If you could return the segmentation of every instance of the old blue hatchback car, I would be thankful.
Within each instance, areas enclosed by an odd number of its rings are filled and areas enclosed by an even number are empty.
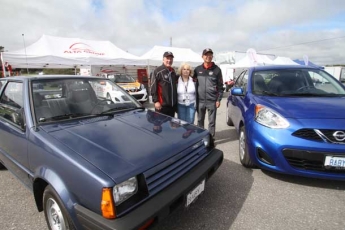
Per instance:
[[[345,89],[343,85],[330,75],[321,69],[302,66],[260,66],[246,69],[239,75],[228,97],[226,119],[228,125],[234,125],[239,134],[239,155],[241,163],[246,167],[257,166],[264,169],[282,173],[319,178],[345,180]]]
[[[0,167],[8,169],[33,192],[38,210],[44,212],[49,229],[133,229],[144,228],[157,222],[179,206],[190,206],[205,189],[205,183],[222,163],[223,153],[214,147],[208,131],[176,119],[143,108],[135,99],[119,86],[107,79],[94,77],[72,76],[39,76],[35,77],[0,78]],[[121,101],[101,97],[108,86]]]

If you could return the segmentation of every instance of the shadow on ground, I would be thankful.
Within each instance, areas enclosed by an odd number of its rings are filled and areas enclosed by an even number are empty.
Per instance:
[[[265,170],[261,171],[266,175],[275,179],[287,182],[311,187],[325,188],[330,189],[341,190],[345,190],[345,181],[328,180],[324,179],[310,178],[297,176],[278,173]]]
[[[252,174],[252,170],[246,169],[240,165],[225,159],[222,165],[209,181],[206,184],[205,191],[199,199],[188,208],[181,207],[173,212],[173,213],[153,228],[155,230],[171,230],[202,229],[207,229],[228,230],[235,220],[243,205],[252,186],[254,180]]]
[[[228,142],[238,140],[238,134],[234,128],[232,127],[230,127],[220,131],[216,131],[215,137],[217,145]]]

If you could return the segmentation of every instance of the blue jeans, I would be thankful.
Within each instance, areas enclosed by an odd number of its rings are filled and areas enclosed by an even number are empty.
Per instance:
[[[192,124],[194,124],[195,112],[196,112],[195,108],[195,104],[193,103],[188,106],[187,106],[183,104],[178,104],[177,112],[178,114],[178,118]]]

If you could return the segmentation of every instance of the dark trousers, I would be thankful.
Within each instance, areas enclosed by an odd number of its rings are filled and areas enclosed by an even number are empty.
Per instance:
[[[214,138],[215,134],[216,118],[217,109],[216,106],[216,102],[209,102],[205,103],[199,103],[198,108],[198,126],[202,128],[204,128],[204,124],[206,112],[207,109],[208,115],[208,122],[209,120],[208,129],[209,131]]]
[[[176,108],[177,107],[162,107],[161,110],[154,110],[157,112],[173,117],[175,116]]]

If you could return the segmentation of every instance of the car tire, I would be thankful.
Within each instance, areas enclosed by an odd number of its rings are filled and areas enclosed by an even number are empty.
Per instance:
[[[43,203],[45,218],[49,229],[52,230],[58,229],[71,230],[77,230],[74,226],[70,216],[63,205],[58,195],[54,189],[49,185],[45,188],[45,190],[43,196]]]
[[[255,166],[250,158],[248,151],[248,148],[246,138],[245,126],[243,126],[240,128],[239,145],[239,155],[240,161],[243,166],[248,168],[252,168]]]
[[[233,122],[230,117],[229,115],[228,108],[227,106],[226,111],[226,122],[228,126],[234,126]]]

